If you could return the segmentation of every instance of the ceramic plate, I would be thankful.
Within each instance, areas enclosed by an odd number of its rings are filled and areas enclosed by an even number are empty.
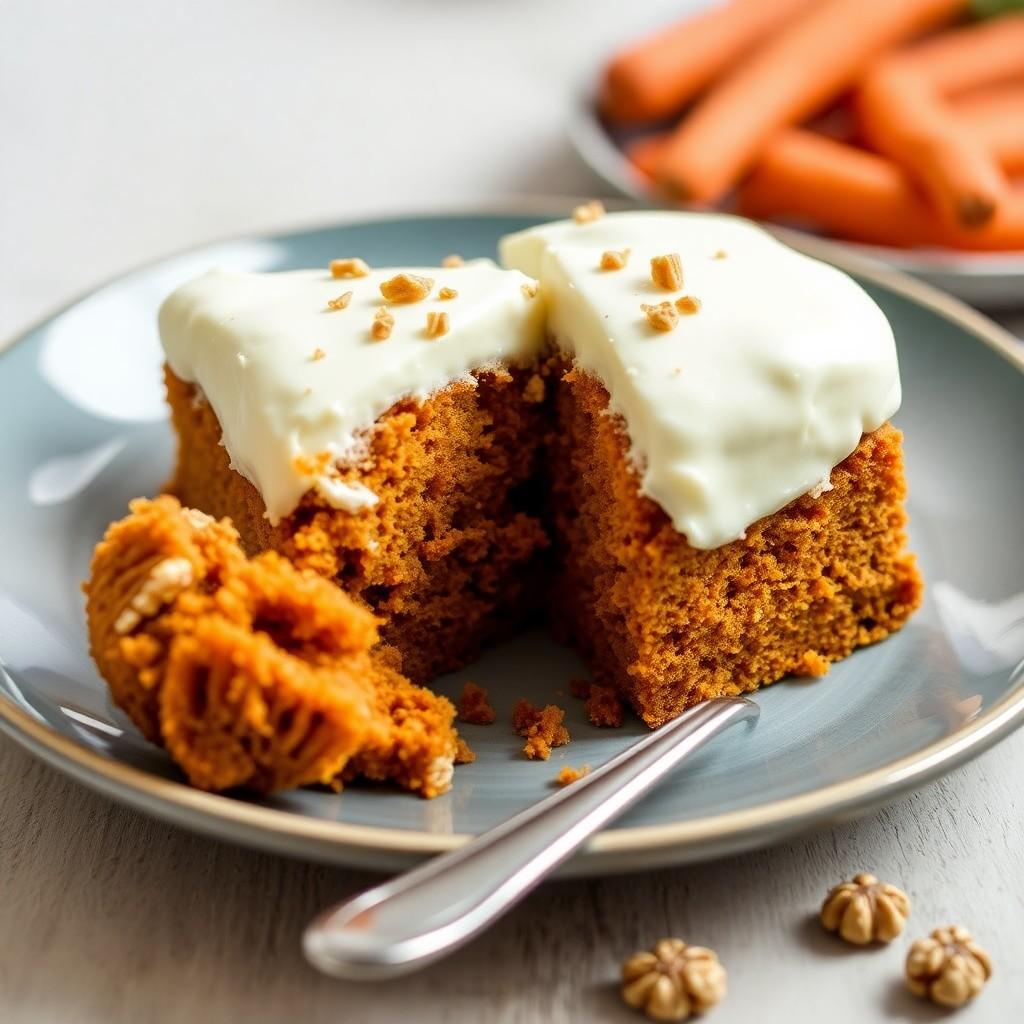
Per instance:
[[[88,785],[147,812],[231,840],[340,863],[391,869],[452,846],[548,793],[561,765],[600,764],[642,731],[635,721],[618,731],[586,725],[581,705],[566,693],[568,679],[582,671],[573,654],[538,633],[522,636],[437,686],[450,695],[470,676],[489,686],[500,716],[497,725],[464,728],[479,760],[457,770],[453,791],[431,802],[382,787],[354,786],[340,794],[307,790],[262,799],[210,795],[188,788],[163,752],[145,743],[111,706],[87,652],[80,587],[93,546],[109,522],[123,515],[130,497],[156,492],[171,467],[172,439],[162,402],[155,308],[169,289],[213,264],[265,270],[324,265],[339,253],[358,253],[372,264],[436,262],[451,250],[470,256],[494,255],[497,237],[565,211],[567,204],[524,212],[427,216],[344,225],[214,245],[164,260],[111,283],[42,323],[0,357],[0,727],[39,756]],[[1024,361],[1011,338],[982,317],[917,283],[843,260],[884,308],[895,329],[906,390],[898,424],[905,430],[913,543],[928,583],[926,605],[901,633],[836,665],[825,679],[783,681],[760,694],[761,722],[727,732],[580,853],[565,870],[585,873],[681,862],[766,843],[818,823],[852,815],[945,772],[995,742],[1024,720],[1024,545],[1020,544],[1024,488],[1020,452],[1024,429]],[[506,722],[518,697],[565,704],[574,741],[546,762],[525,762]]]
[[[842,253],[849,252],[862,259],[871,260],[907,273],[983,308],[1000,309],[1019,307],[1024,290],[1024,252],[979,253],[953,250],[899,249],[826,239],[793,229],[784,229],[766,225],[789,241],[795,238],[813,239]],[[637,173],[625,156],[623,146],[637,136],[635,130],[610,130],[597,115],[591,92],[584,92],[570,119],[569,133],[578,155],[611,188],[632,200],[656,205],[661,201],[651,193],[644,177]]]

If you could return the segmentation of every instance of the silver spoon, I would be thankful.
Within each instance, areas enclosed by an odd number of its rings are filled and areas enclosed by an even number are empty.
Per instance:
[[[535,804],[455,850],[436,857],[321,914],[307,927],[303,939],[304,954],[311,964],[327,974],[352,980],[378,980],[410,972],[460,947],[519,901],[595,832],[622,813],[684,759],[733,722],[757,717],[759,706],[744,697],[726,697],[700,703],[644,737],[588,775]]]

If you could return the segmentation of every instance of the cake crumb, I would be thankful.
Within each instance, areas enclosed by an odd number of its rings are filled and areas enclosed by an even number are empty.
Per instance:
[[[347,308],[353,296],[353,291],[348,291],[328,301],[327,305],[330,310],[335,311]]]
[[[627,248],[622,250],[607,250],[603,252],[600,261],[600,269],[608,271],[622,269],[626,266],[631,249]]]
[[[721,260],[727,258],[727,252],[723,249],[718,249],[713,255],[713,259],[717,260]]]
[[[379,287],[381,293],[387,301],[400,304],[417,302],[427,298],[434,285],[433,279],[407,273],[400,273],[381,283]]]
[[[563,723],[565,713],[563,708],[550,704],[539,710],[526,699],[521,699],[513,710],[512,721],[515,732],[527,740],[522,751],[528,759],[548,760],[552,748],[562,746],[570,742],[570,736]]]
[[[589,201],[574,208],[573,213],[573,220],[578,224],[584,224],[593,222],[604,216],[606,211],[603,205],[600,201],[595,199]]]
[[[454,762],[456,764],[468,764],[473,763],[476,759],[475,753],[461,736],[456,736]]]
[[[657,331],[666,332],[673,330],[678,322],[678,314],[670,302],[665,301],[655,305],[641,304],[641,309],[644,313],[650,326]]]
[[[386,340],[390,337],[395,323],[394,317],[389,313],[385,307],[379,307],[376,313],[371,328],[371,334],[374,340],[381,341]]]
[[[528,299],[532,299],[536,297],[538,293],[538,288],[536,282],[526,282],[521,285],[521,290],[524,296]]]
[[[815,650],[808,650],[802,656],[799,663],[798,670],[799,674],[815,677],[822,677],[828,673],[830,666],[829,661]]]
[[[311,357],[311,361],[319,361],[325,358],[326,354],[322,348],[317,347],[314,351]]]
[[[687,315],[691,315],[697,313],[701,307],[701,301],[695,297],[687,295],[680,298],[675,302],[675,308],[680,314]]]
[[[590,721],[594,726],[617,728],[623,724],[624,716],[624,707],[615,688],[592,684],[590,688],[586,703],[586,710]]]
[[[458,291],[450,287],[443,287],[439,289],[438,295],[438,299],[443,301],[452,300],[458,297]]]
[[[579,769],[569,766],[565,766],[561,768],[554,781],[557,786],[563,788],[575,782],[589,774],[590,769],[588,764]]]
[[[569,683],[569,689],[572,696],[578,699],[586,700],[590,694],[591,685],[590,681],[582,678],[572,678]]]
[[[545,388],[543,379],[538,374],[534,374],[528,381],[523,391],[523,400],[529,403],[537,404],[543,401],[545,396]]]
[[[484,725],[493,723],[497,715],[488,700],[488,690],[471,681],[466,681],[457,704],[459,720],[469,724]]]
[[[450,328],[449,315],[445,312],[430,311],[427,315],[424,332],[428,338],[434,339],[439,338],[447,334]]]
[[[672,292],[682,287],[683,277],[680,255],[676,252],[652,257],[650,261],[652,282],[658,287]]]
[[[441,264],[442,268],[456,268],[464,266],[465,262],[464,258],[461,255],[453,253],[446,256],[442,259]]]
[[[329,269],[333,278],[359,278],[368,276],[370,269],[366,262],[358,258],[342,258],[330,260]]]

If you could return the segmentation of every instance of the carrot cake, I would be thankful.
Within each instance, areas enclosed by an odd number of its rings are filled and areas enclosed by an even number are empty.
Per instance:
[[[746,691],[846,655],[899,629],[921,600],[921,580],[906,544],[901,434],[887,421],[900,405],[901,389],[893,332],[878,305],[844,273],[785,246],[761,229],[739,218],[685,213],[637,212],[542,226],[502,240],[502,261],[540,279],[560,374],[549,455],[551,524],[559,566],[559,597],[552,605],[556,620],[584,654],[597,681],[617,686],[648,725],[657,726],[700,699]]]
[[[793,672],[813,672],[900,627],[920,601],[920,579],[906,546],[901,436],[888,422],[901,398],[892,330],[871,298],[847,276],[784,246],[750,223],[731,217],[660,212],[602,215],[593,214],[510,236],[500,246],[506,270],[482,260],[456,267],[372,269],[353,257],[321,270],[256,275],[213,270],[172,293],[159,313],[168,396],[180,451],[168,498],[138,505],[98,548],[88,595],[93,653],[117,700],[149,738],[164,743],[198,786],[268,788],[363,775],[392,779],[427,796],[443,790],[460,749],[450,704],[421,687],[534,615],[545,614],[582,652],[597,683],[621,694],[652,727],[699,700],[757,688]],[[268,588],[284,611],[263,606]]]

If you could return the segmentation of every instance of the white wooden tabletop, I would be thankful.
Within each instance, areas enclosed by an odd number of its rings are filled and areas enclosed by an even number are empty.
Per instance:
[[[901,965],[910,939],[948,921],[969,926],[994,956],[996,973],[982,997],[957,1018],[974,1022],[1019,1019],[1024,1000],[1024,734],[1018,734],[955,774],[866,818],[764,851],[688,868],[595,880],[550,883],[464,953],[401,982],[366,988],[323,979],[304,964],[298,952],[299,931],[313,912],[365,885],[368,876],[235,849],[161,824],[98,797],[0,739],[0,1020],[6,1024],[241,1021],[260,1022],[587,1022],[640,1020],[619,1005],[615,981],[622,958],[666,934],[713,946],[728,967],[730,994],[708,1019],[718,1022],[931,1021],[943,1016],[904,992]],[[6,0],[0,11],[0,341],[88,287],[141,261],[214,238],[391,209],[540,193],[599,194],[598,186],[571,154],[563,128],[573,89],[605,50],[688,6],[680,0],[617,5],[584,0],[330,2],[323,0],[180,0],[172,5],[120,0]],[[865,868],[907,888],[915,904],[907,934],[887,948],[856,952],[822,933],[813,915],[828,886]]]

